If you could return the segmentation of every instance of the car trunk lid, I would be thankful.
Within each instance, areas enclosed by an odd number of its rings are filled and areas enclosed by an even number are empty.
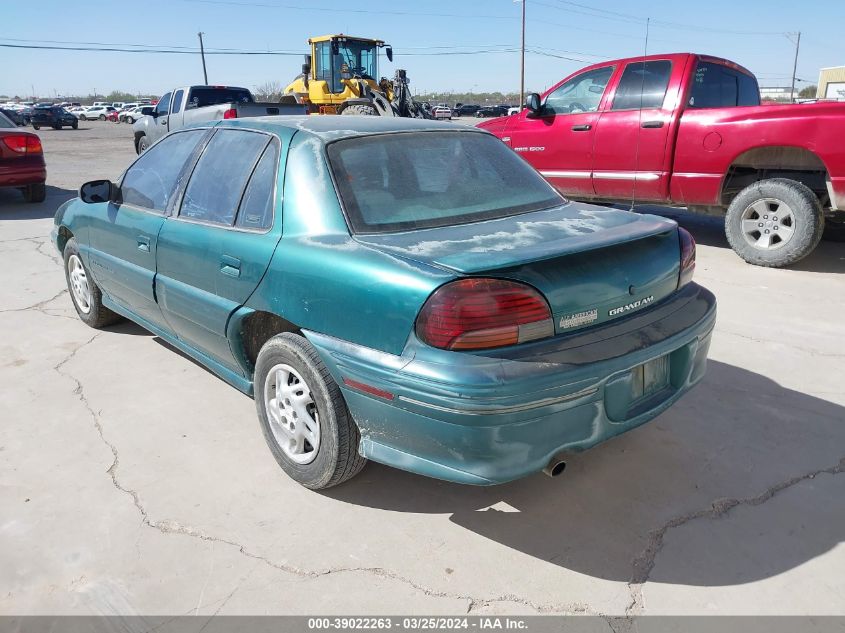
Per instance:
[[[680,247],[676,224],[668,219],[581,204],[570,203],[561,207],[499,219],[462,225],[378,235],[358,235],[355,239],[369,246],[412,260],[450,270],[460,275],[500,277],[528,283],[543,293],[552,308],[556,333],[566,333],[619,318],[649,306],[674,292],[678,284]]]

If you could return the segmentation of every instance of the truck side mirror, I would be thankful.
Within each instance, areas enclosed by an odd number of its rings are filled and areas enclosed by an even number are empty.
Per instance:
[[[392,48],[391,46],[387,46],[385,50],[387,58],[391,63],[393,60],[393,53]]]
[[[525,106],[529,111],[533,115],[537,115],[541,112],[542,108],[540,97],[539,93],[531,93],[526,97]]]
[[[310,54],[306,54],[304,57],[304,62],[302,65],[302,74],[306,76],[310,75],[311,69],[311,64],[312,58]]]
[[[120,202],[120,188],[114,183],[108,180],[95,180],[84,183],[80,188],[79,196],[82,201],[89,204],[108,202]]]

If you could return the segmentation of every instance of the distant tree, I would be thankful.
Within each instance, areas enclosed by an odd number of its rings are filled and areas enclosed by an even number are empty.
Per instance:
[[[283,87],[280,81],[271,80],[254,87],[254,95],[258,101],[278,102],[283,95]]]
[[[800,90],[798,94],[798,98],[815,98],[817,94],[817,85],[809,85]]]

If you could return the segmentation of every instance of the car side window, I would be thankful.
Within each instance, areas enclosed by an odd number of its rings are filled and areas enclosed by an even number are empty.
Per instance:
[[[275,203],[275,189],[277,169],[279,158],[278,142],[273,141],[265,150],[252,175],[245,191],[236,220],[236,226],[240,228],[261,230],[268,229],[272,226]]]
[[[216,132],[205,148],[190,178],[183,198],[179,218],[228,226],[232,226],[244,188],[260,154],[270,139],[266,134],[248,131],[229,129],[223,129]]]
[[[127,171],[121,184],[121,191],[123,203],[159,213],[164,213],[174,192],[178,178],[187,161],[206,132],[203,128],[176,133],[166,137],[145,152],[140,157]]]
[[[172,113],[176,113],[180,112],[181,108],[182,99],[184,90],[180,89],[175,92],[172,99],[172,103],[173,105],[172,109]]]
[[[168,113],[170,102],[171,93],[167,93],[162,96],[158,103],[157,103],[155,112],[160,115],[165,115]]]
[[[544,103],[543,114],[567,114],[581,112],[593,112],[597,110],[609,80],[614,70],[614,66],[609,66],[582,73],[564,83],[547,96]]]
[[[699,62],[693,76],[693,82],[688,103],[691,108],[717,108],[741,106],[754,106],[760,103],[759,89],[755,80],[744,73],[717,63]]]
[[[643,62],[632,62],[627,65],[618,84],[613,100],[611,110],[624,110],[644,108],[662,108],[671,73],[672,65],[669,60],[658,60]]]

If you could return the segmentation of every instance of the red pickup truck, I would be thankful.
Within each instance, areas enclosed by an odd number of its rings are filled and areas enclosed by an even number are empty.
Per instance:
[[[726,235],[734,251],[749,263],[777,268],[799,261],[816,247],[826,226],[830,238],[842,239],[845,226],[845,104],[760,105],[758,82],[748,70],[726,59],[683,53],[623,59],[592,65],[569,76],[542,95],[530,94],[521,113],[480,123],[478,127],[491,131],[537,168],[557,189],[573,198],[607,201],[643,202],[687,206],[690,210],[724,216]]]

